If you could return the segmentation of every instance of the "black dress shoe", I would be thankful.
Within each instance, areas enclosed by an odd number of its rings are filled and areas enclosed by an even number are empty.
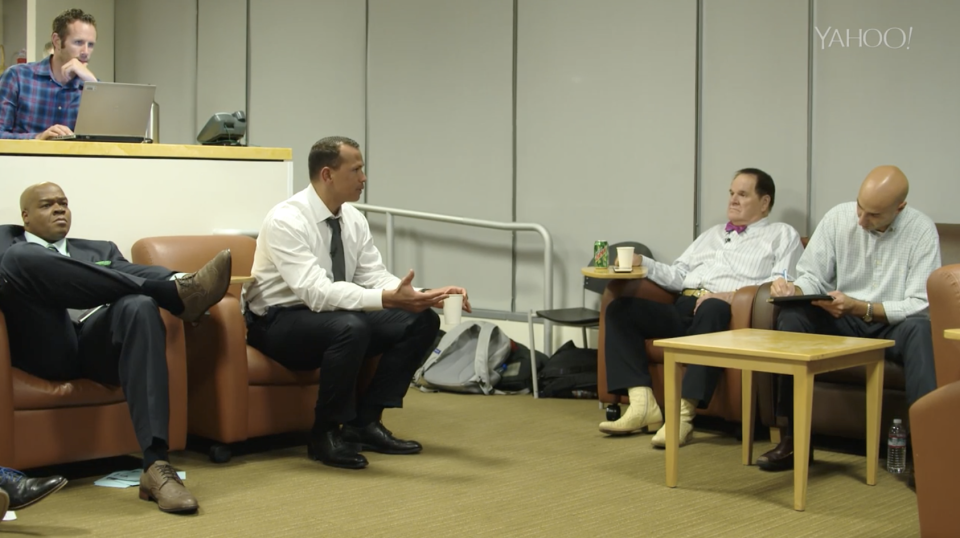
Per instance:
[[[422,451],[422,445],[415,441],[402,440],[395,438],[389,430],[385,428],[381,422],[375,421],[362,428],[348,425],[343,426],[343,440],[361,444],[362,450],[368,450],[385,454],[415,454]]]
[[[0,488],[9,495],[9,510],[18,510],[26,508],[40,501],[51,494],[61,489],[67,484],[67,480],[61,476],[53,476],[42,478],[28,478],[21,472],[11,469],[0,467]]]
[[[308,445],[308,454],[310,458],[329,466],[351,469],[362,469],[368,465],[367,459],[359,453],[359,446],[344,442],[339,429],[325,432],[318,435],[312,435]]]
[[[776,472],[793,469],[794,465],[794,449],[792,436],[784,436],[779,444],[772,450],[765,453],[758,458],[757,464],[760,469],[765,471]],[[813,450],[811,446],[809,457],[810,464],[813,462]]]

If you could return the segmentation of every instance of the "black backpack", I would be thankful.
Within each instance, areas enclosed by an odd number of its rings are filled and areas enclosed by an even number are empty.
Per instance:
[[[546,362],[545,366],[539,370],[538,380],[541,397],[568,398],[597,398],[597,367],[598,353],[596,349],[585,349],[577,348],[572,341],[568,341],[555,352]]]
[[[532,378],[532,371],[530,357],[530,349],[526,346],[511,340],[511,349],[506,360],[500,368],[501,372],[501,380],[494,386],[497,390],[505,392],[512,392],[531,391],[533,387]],[[543,352],[535,351],[538,373],[544,368],[547,357]]]

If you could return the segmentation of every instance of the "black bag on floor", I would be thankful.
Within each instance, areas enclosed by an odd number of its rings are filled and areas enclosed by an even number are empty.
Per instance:
[[[530,349],[526,346],[511,340],[511,350],[505,362],[501,367],[501,380],[494,386],[497,390],[505,392],[512,392],[531,391],[533,387],[532,378],[532,370],[530,360]],[[544,368],[547,357],[543,352],[535,351],[538,373]]]
[[[582,349],[575,346],[572,341],[568,341],[555,352],[546,362],[545,366],[539,372],[539,384],[540,396],[544,397],[565,398],[597,398],[597,367],[598,353],[596,349]]]

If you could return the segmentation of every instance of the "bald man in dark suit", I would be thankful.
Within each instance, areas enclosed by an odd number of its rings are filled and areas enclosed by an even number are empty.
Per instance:
[[[157,307],[165,309],[188,322],[197,322],[210,306],[221,300],[229,285],[231,260],[229,250],[223,251],[195,274],[182,275],[163,267],[132,264],[125,259],[113,242],[66,238],[72,221],[66,194],[54,183],[44,183],[27,188],[21,197],[23,226],[0,226],[0,306],[6,317],[13,366],[41,378],[54,381],[87,378],[106,385],[121,386],[128,402],[135,431],[144,456],[144,470],[140,482],[141,497],[156,500],[162,512],[195,512],[199,503],[184,486],[167,460],[169,409],[164,325]]]

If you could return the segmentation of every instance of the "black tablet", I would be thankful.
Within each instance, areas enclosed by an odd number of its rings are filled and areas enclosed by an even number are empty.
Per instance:
[[[779,297],[772,297],[768,298],[768,302],[778,304],[783,303],[806,302],[818,301],[820,300],[833,301],[833,296],[822,294],[815,294],[813,295],[799,295]]]

